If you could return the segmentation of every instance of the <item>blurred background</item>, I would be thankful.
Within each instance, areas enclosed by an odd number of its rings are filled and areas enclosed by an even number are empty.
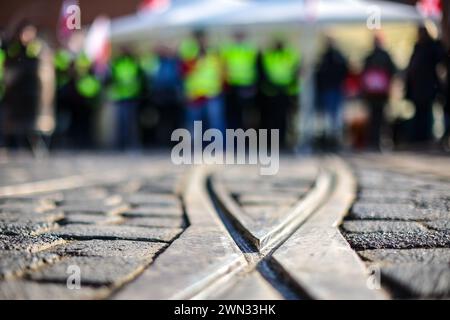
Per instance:
[[[172,130],[183,127],[192,130],[194,121],[201,120],[210,128],[279,129],[282,147],[287,151],[392,150],[450,150],[450,113],[448,102],[448,12],[449,2],[437,0],[405,1],[331,0],[146,0],[110,1],[100,0],[20,0],[0,3],[0,145],[3,151],[27,149],[37,154],[54,150],[121,150],[138,151],[170,147]]]

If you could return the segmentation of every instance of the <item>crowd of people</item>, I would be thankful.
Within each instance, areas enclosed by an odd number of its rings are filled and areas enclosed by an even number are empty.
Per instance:
[[[114,148],[135,150],[150,146],[169,144],[172,131],[183,126],[193,132],[194,121],[201,120],[204,127],[220,129],[256,128],[279,129],[281,146],[288,146],[288,133],[294,114],[298,112],[301,90],[301,52],[281,36],[275,37],[263,51],[251,41],[242,30],[236,31],[228,42],[213,47],[205,30],[195,30],[190,37],[182,40],[176,49],[162,44],[156,45],[153,51],[137,55],[128,46],[116,49],[106,71],[101,72],[83,51],[75,53],[66,49],[52,50],[38,36],[36,27],[29,23],[23,23],[13,35],[3,41],[0,51],[0,143],[8,148],[33,146],[38,139],[45,139],[50,147],[57,147],[84,149],[99,147],[96,138],[103,106],[114,108]],[[358,85],[357,95],[365,101],[369,111],[369,120],[364,133],[366,147],[377,150],[380,146],[381,129],[385,124],[384,110],[388,102],[393,77],[399,74],[405,78],[405,98],[412,101],[415,107],[415,115],[406,128],[402,129],[402,137],[408,142],[431,142],[433,119],[432,106],[435,99],[449,95],[436,67],[448,60],[444,47],[430,36],[424,27],[420,27],[417,41],[408,68],[400,73],[379,37],[375,36],[373,49],[365,59],[362,70],[357,74],[351,69],[345,57],[331,38],[326,38],[326,48],[317,65],[315,74],[316,110],[326,117],[328,124],[322,135],[327,147],[339,147],[344,140],[343,106],[347,94],[346,87],[351,80]],[[449,134],[450,111],[445,101],[446,138]]]

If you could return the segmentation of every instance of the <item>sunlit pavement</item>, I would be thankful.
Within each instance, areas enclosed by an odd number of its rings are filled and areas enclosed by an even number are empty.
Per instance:
[[[279,173],[274,176],[261,176],[257,166],[215,165],[174,166],[168,152],[153,152],[148,154],[78,153],[63,153],[37,159],[24,154],[2,155],[0,162],[0,299],[165,299],[170,298],[193,299],[273,299],[336,298],[377,299],[450,297],[450,158],[445,156],[428,156],[410,153],[390,154],[355,154],[339,156],[282,156]]]

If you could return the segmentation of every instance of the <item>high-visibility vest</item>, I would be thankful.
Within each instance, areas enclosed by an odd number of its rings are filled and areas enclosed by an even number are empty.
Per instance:
[[[78,93],[83,97],[88,99],[92,99],[98,96],[100,92],[101,88],[101,84],[99,79],[97,79],[94,75],[88,74],[81,76],[76,82],[76,88]]]
[[[179,49],[179,55],[182,61],[189,61],[194,59],[199,55],[200,49],[199,45],[198,45],[197,41],[191,38],[185,38],[181,43]]]
[[[6,55],[5,51],[0,48],[0,98],[2,98],[4,91],[4,85],[3,81],[4,77],[4,63],[6,59]]]
[[[69,70],[72,60],[72,56],[69,51],[62,49],[56,52],[54,59],[54,64],[56,72],[57,82],[58,87],[60,87],[68,83],[70,79],[69,76]]]
[[[276,86],[284,88],[285,93],[290,94],[296,94],[298,91],[298,67],[300,63],[300,55],[292,49],[286,48],[281,50],[269,50],[263,53],[262,60],[264,70],[269,81]]]
[[[125,56],[124,57],[120,57],[113,62],[112,67],[112,79],[113,83],[109,93],[111,99],[115,101],[122,100],[137,98],[140,94],[142,89],[142,85],[140,77],[140,70],[139,63],[131,57]]]
[[[201,97],[206,97],[211,98],[220,94],[222,90],[222,68],[220,58],[218,54],[211,52],[209,52],[204,55],[197,58],[194,63],[191,70],[186,76],[184,84],[185,84],[185,90],[186,94],[189,99],[195,99]]]
[[[87,74],[92,66],[92,62],[88,56],[84,52],[80,52],[75,59],[75,69],[78,75],[79,74]]]
[[[150,53],[144,55],[139,59],[139,63],[141,68],[147,76],[153,76],[157,70],[159,65],[159,60],[157,55]]]
[[[246,43],[240,44],[232,44],[225,47],[223,54],[225,66],[226,78],[226,82],[231,85],[240,86],[247,86],[252,85],[255,83],[257,76],[256,69],[257,49],[250,44]]]

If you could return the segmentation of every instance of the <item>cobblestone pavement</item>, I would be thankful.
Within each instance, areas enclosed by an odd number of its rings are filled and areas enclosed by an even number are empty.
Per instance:
[[[450,179],[448,158],[407,155],[372,155],[350,156],[344,161],[335,157],[283,157],[277,176],[261,176],[256,166],[174,166],[165,155],[78,155],[62,154],[48,159],[36,160],[23,156],[0,159],[0,299],[193,299],[329,299],[448,298],[450,293]],[[381,288],[372,286],[381,274]],[[79,273],[80,289],[76,287]]]
[[[359,185],[358,196],[341,228],[351,246],[374,272],[381,272],[382,285],[389,291],[394,298],[450,298],[450,158],[410,156],[398,157],[389,156],[383,157],[373,155],[352,159]]]

